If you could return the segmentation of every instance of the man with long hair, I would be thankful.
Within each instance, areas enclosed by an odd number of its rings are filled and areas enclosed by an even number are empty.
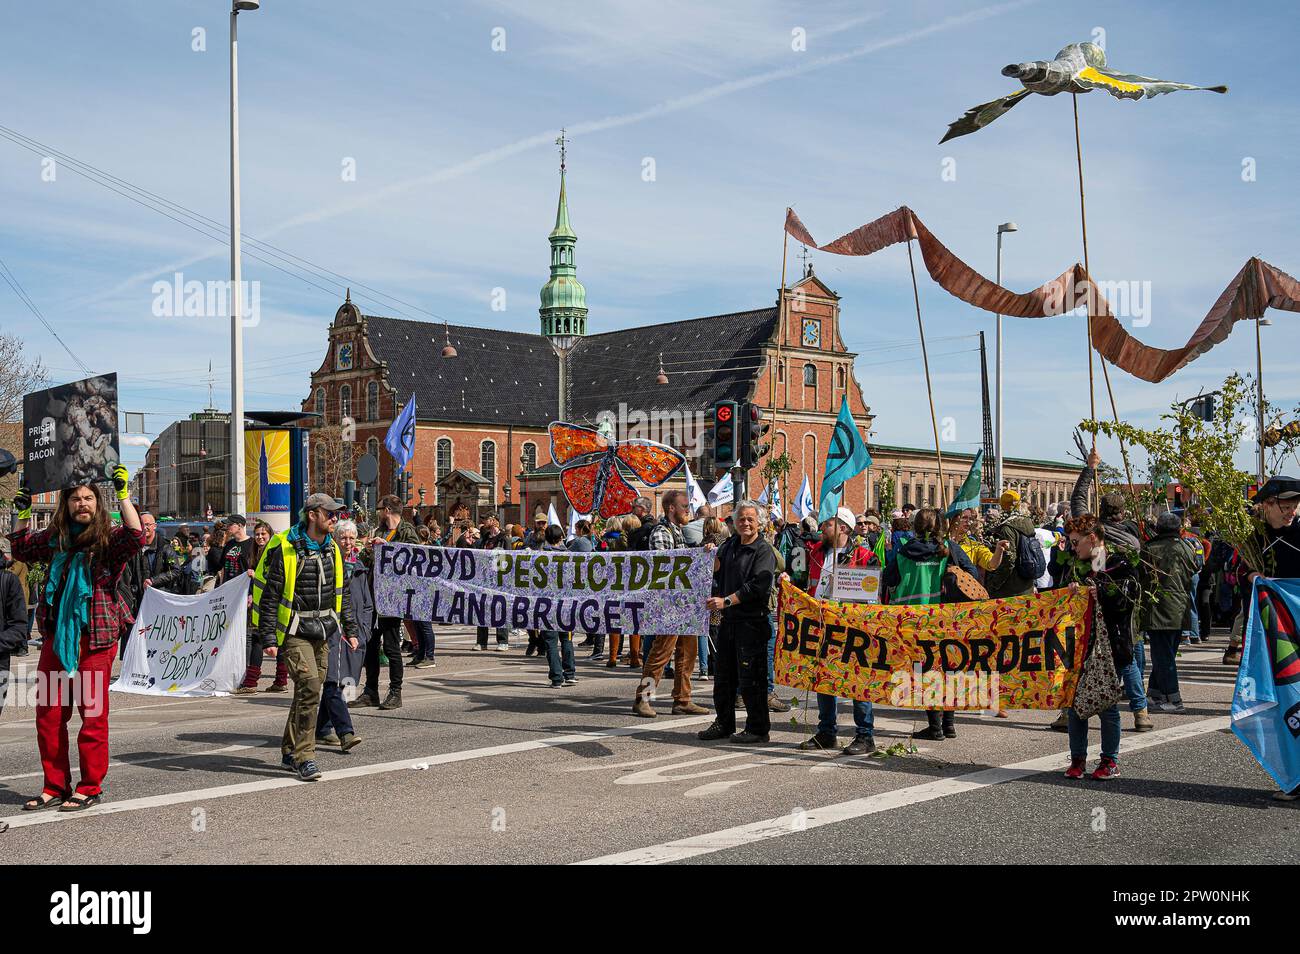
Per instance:
[[[100,802],[108,763],[108,686],[117,643],[133,622],[132,612],[119,591],[120,578],[128,563],[144,544],[140,518],[129,498],[127,469],[118,465],[112,478],[122,525],[112,525],[107,504],[94,484],[85,484],[60,491],[58,504],[49,529],[30,532],[31,496],[24,488],[14,499],[16,527],[10,538],[16,560],[47,563],[50,570],[37,607],[37,622],[44,637],[38,664],[36,717],[37,741],[45,777],[42,793],[24,803],[23,810],[34,811],[58,805],[60,812],[82,811]],[[80,782],[72,789],[67,726],[75,700],[82,722],[78,737]]]

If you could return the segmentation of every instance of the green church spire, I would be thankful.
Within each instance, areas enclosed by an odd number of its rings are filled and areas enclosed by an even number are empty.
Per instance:
[[[574,252],[577,237],[570,224],[565,183],[567,141],[563,129],[556,141],[561,153],[561,183],[555,225],[549,236],[551,248],[550,279],[541,289],[540,302],[541,333],[566,348],[578,337],[585,335],[587,311],[584,286],[577,280]]]

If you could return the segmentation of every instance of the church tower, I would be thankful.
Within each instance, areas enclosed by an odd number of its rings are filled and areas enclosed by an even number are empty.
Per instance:
[[[584,286],[577,280],[574,253],[577,237],[570,224],[565,185],[565,162],[567,142],[563,130],[556,144],[560,146],[561,162],[561,183],[555,225],[549,236],[551,248],[550,278],[540,291],[540,304],[541,334],[549,339],[559,352],[567,352],[585,334],[587,311]]]

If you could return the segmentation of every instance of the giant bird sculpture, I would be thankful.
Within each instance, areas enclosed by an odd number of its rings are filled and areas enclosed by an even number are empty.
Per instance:
[[[1180,90],[1205,90],[1221,93],[1227,93],[1227,86],[1202,87],[1120,72],[1106,67],[1106,56],[1099,46],[1090,42],[1070,44],[1060,51],[1053,60],[1008,65],[1001,70],[1002,74],[1019,80],[1024,88],[1006,96],[970,109],[959,119],[952,123],[940,143],[977,131],[1006,113],[1030,93],[1052,96],[1062,92],[1086,93],[1096,89],[1105,90],[1116,98],[1137,100]]]

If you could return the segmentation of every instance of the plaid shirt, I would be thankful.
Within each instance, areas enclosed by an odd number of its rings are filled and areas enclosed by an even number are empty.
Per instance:
[[[101,558],[91,560],[92,597],[88,625],[88,645],[91,650],[101,650],[112,646],[135,620],[130,608],[119,592],[118,584],[123,571],[131,559],[143,546],[143,531],[119,526],[112,530],[107,551]],[[50,545],[51,530],[47,529],[33,533],[25,529],[9,535],[14,558],[26,563],[39,562],[48,564],[52,562],[54,552]],[[50,633],[47,623],[49,608],[43,590],[39,595],[36,619],[42,633]]]
[[[654,525],[649,538],[649,550],[683,549],[687,546],[681,528],[669,522],[667,518],[663,517]]]

